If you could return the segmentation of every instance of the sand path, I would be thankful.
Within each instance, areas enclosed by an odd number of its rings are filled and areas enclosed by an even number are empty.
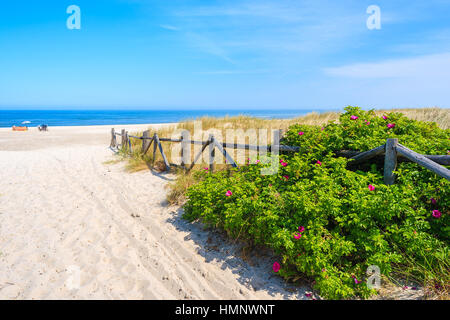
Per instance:
[[[271,257],[262,256],[255,260],[244,260],[239,257],[239,245],[226,242],[221,236],[204,230],[201,225],[188,223],[181,218],[181,209],[166,206],[164,186],[174,177],[148,171],[129,174],[123,171],[124,163],[110,164],[104,163],[114,158],[113,152],[106,147],[109,142],[108,131],[93,130],[86,146],[86,133],[76,138],[76,127],[42,134],[33,132],[23,134],[31,139],[18,139],[16,133],[0,129],[0,299],[304,299],[304,290],[286,285],[280,278],[271,274]],[[24,141],[19,149],[13,141]],[[23,150],[28,142],[31,150]]]

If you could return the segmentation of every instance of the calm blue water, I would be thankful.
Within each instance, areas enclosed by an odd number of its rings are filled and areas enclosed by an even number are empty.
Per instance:
[[[290,118],[306,114],[313,111],[313,110],[229,110],[227,111],[215,110],[124,110],[0,110],[0,127],[10,127],[14,125],[18,126],[24,121],[31,121],[27,126],[32,127],[42,124],[46,124],[50,126],[73,126],[96,125],[131,124],[164,123],[178,122],[182,120],[193,119],[203,116],[222,117],[227,115],[232,116],[243,114],[257,117],[270,119],[281,118]],[[322,112],[327,110],[314,110],[317,112]]]

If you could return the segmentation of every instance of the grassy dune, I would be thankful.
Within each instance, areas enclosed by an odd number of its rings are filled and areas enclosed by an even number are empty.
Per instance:
[[[227,129],[241,129],[245,132],[249,129],[264,129],[269,130],[280,129],[287,130],[292,124],[324,125],[330,121],[337,121],[340,113],[334,112],[319,113],[313,112],[303,116],[290,119],[275,119],[269,120],[246,116],[225,117],[221,118],[206,117],[202,117],[198,119],[189,119],[181,122],[176,125],[167,127],[163,127],[155,131],[159,137],[168,137],[179,138],[181,130],[187,130],[194,133],[195,120],[201,122],[201,127],[204,131],[208,131],[215,134],[216,137],[225,137]],[[438,126],[444,129],[450,128],[450,109],[434,108],[423,108],[421,109],[403,109],[377,110],[375,114],[382,115],[391,112],[400,112],[411,119],[430,122],[436,122]],[[145,156],[139,154],[141,140],[132,139],[133,150],[135,150],[133,157],[129,159],[128,168],[131,171],[137,171],[147,169],[149,164],[152,160],[152,151]],[[172,148],[175,144],[168,142],[162,142],[166,155],[170,160],[172,157]],[[155,162],[157,167],[162,167],[162,157],[158,152]],[[207,140],[207,134],[202,137],[193,137],[198,139]],[[246,139],[245,143],[257,143],[257,141],[250,141]],[[191,151],[192,156],[197,149],[193,147]],[[140,136],[142,132],[132,134]],[[199,164],[201,167],[205,162]],[[269,136],[267,143],[270,143]],[[232,153],[232,150],[228,150]]]
[[[321,113],[313,112],[300,117],[288,119],[275,119],[269,120],[246,116],[239,116],[218,118],[208,117],[202,117],[198,119],[188,119],[173,126],[163,127],[155,131],[159,137],[166,137],[179,138],[181,130],[187,130],[192,133],[194,131],[195,121],[201,122],[201,126],[202,130],[214,133],[216,137],[226,137],[226,129],[242,129],[244,132],[250,129],[265,129],[268,131],[278,129],[287,130],[292,124],[324,125],[330,121],[338,121],[340,112],[329,112]],[[378,116],[392,112],[400,112],[411,119],[430,122],[436,122],[438,126],[444,129],[450,129],[450,109],[434,108],[424,108],[420,109],[401,109],[379,110],[375,111]],[[184,192],[194,181],[192,175],[193,171],[198,170],[206,166],[206,161],[200,161],[189,174],[179,175],[177,181],[170,186],[170,191],[168,197],[169,202],[175,204],[181,204],[184,200]],[[123,155],[127,162],[127,169],[132,172],[143,170],[148,170],[153,160],[152,147],[145,156],[140,153],[141,145],[141,141],[136,139],[132,139],[132,145],[133,153],[131,158],[124,154]],[[180,143],[162,142],[163,148],[166,155],[170,162],[179,163],[177,160],[171,161],[173,151],[178,156]],[[164,170],[164,165],[161,155],[158,151],[154,160],[155,170]],[[227,149],[227,150],[234,159],[238,156],[238,152],[245,152],[244,159],[250,155],[248,151]],[[201,147],[194,145],[191,149],[191,158],[193,161],[195,155]],[[255,144],[259,141],[253,141],[247,138],[243,141],[236,141],[240,143],[251,143]],[[206,132],[203,137],[190,137],[198,140],[206,140],[208,136]],[[225,168],[226,164],[216,164],[218,170]],[[222,160],[222,156],[216,152],[216,160]],[[141,136],[143,132],[136,132],[131,135]],[[270,136],[267,143],[270,143]],[[174,168],[175,171],[179,169]]]

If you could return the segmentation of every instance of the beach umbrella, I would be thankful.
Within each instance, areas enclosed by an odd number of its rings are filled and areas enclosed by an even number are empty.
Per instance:
[[[31,123],[31,121],[23,121],[22,124],[27,124]]]

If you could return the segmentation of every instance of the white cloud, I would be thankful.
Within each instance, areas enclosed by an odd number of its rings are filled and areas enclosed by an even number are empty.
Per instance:
[[[163,24],[159,26],[162,28],[168,30],[175,31],[179,31],[180,29],[180,28],[170,25]]]
[[[331,68],[325,68],[324,71],[327,75],[338,77],[371,79],[378,78],[424,78],[428,77],[432,80],[436,80],[438,78],[443,78],[450,79],[450,51],[449,53],[445,53],[429,55],[419,57],[399,59],[395,59],[372,63],[362,63],[354,64]]]
[[[367,32],[365,21],[366,17],[366,10],[347,9],[337,4],[322,0],[308,1],[278,1],[250,0],[214,5],[191,7],[182,9],[177,7],[172,13],[172,18],[177,19],[177,25],[190,32],[186,37],[192,46],[222,58],[227,61],[244,64],[258,59],[266,63],[286,65],[289,58],[297,61],[324,54],[329,54],[353,45],[355,37]]]

